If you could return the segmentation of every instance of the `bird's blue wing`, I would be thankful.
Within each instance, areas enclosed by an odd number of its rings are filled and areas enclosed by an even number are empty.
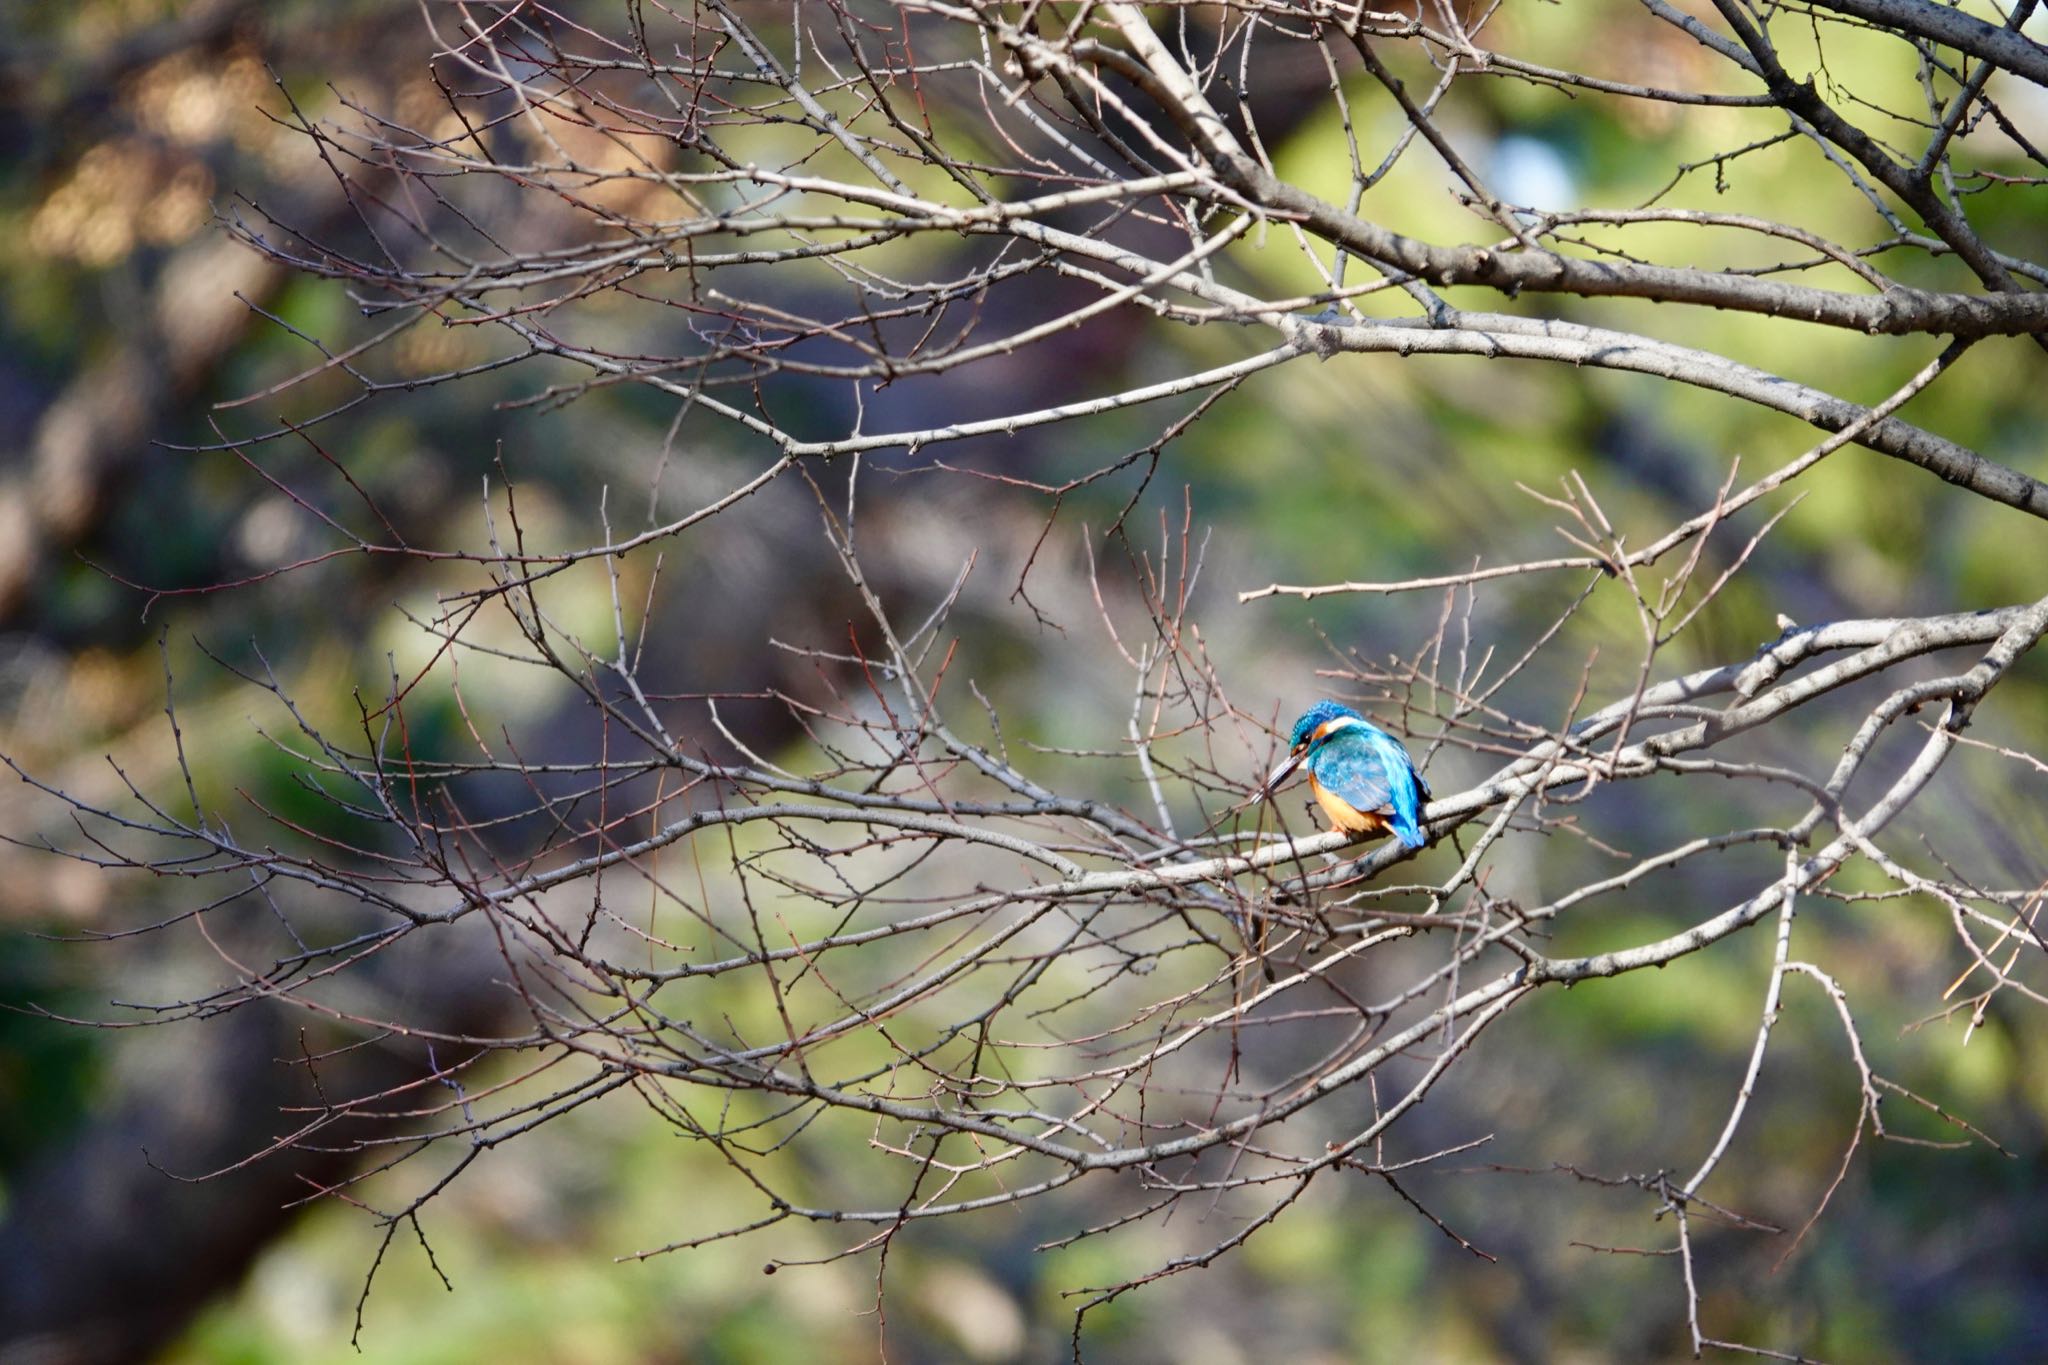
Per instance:
[[[1340,731],[1318,748],[1312,759],[1316,781],[1354,807],[1363,812],[1391,811],[1390,826],[1408,847],[1421,847],[1425,840],[1418,824],[1425,788],[1406,751],[1396,740],[1375,728],[1359,726]]]
[[[1371,738],[1361,733],[1346,731],[1334,736],[1319,747],[1313,757],[1313,770],[1318,783],[1363,813],[1376,811],[1390,804],[1393,784],[1386,756]]]

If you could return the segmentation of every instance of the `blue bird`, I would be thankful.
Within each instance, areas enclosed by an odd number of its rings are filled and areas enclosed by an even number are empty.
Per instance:
[[[1274,771],[1258,795],[1268,799],[1298,767],[1307,767],[1311,791],[1337,833],[1370,834],[1390,829],[1408,849],[1422,848],[1427,840],[1419,824],[1422,804],[1432,793],[1400,743],[1352,709],[1328,699],[1316,703],[1295,722],[1289,742],[1289,755]]]

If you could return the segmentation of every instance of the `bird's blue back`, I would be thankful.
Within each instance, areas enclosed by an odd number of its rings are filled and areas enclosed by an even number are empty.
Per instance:
[[[1402,744],[1349,708],[1328,701],[1317,704],[1297,722],[1294,743],[1308,742],[1318,728],[1333,721],[1347,721],[1310,749],[1306,762],[1316,782],[1361,812],[1389,811],[1388,825],[1407,848],[1420,848],[1426,841],[1418,822],[1428,789]]]

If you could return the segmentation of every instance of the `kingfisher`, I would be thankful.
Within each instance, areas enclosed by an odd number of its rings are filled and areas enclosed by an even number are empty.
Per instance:
[[[1351,708],[1330,700],[1316,702],[1293,724],[1287,758],[1277,766],[1258,795],[1268,799],[1298,767],[1307,767],[1311,792],[1337,832],[1359,835],[1391,830],[1408,849],[1422,848],[1427,839],[1419,824],[1422,803],[1432,795],[1401,743]]]

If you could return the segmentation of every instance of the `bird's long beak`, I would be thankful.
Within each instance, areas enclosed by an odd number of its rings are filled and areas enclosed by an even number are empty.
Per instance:
[[[1307,750],[1305,748],[1287,756],[1273,771],[1258,793],[1258,799],[1268,798],[1295,770],[1306,756]]]

